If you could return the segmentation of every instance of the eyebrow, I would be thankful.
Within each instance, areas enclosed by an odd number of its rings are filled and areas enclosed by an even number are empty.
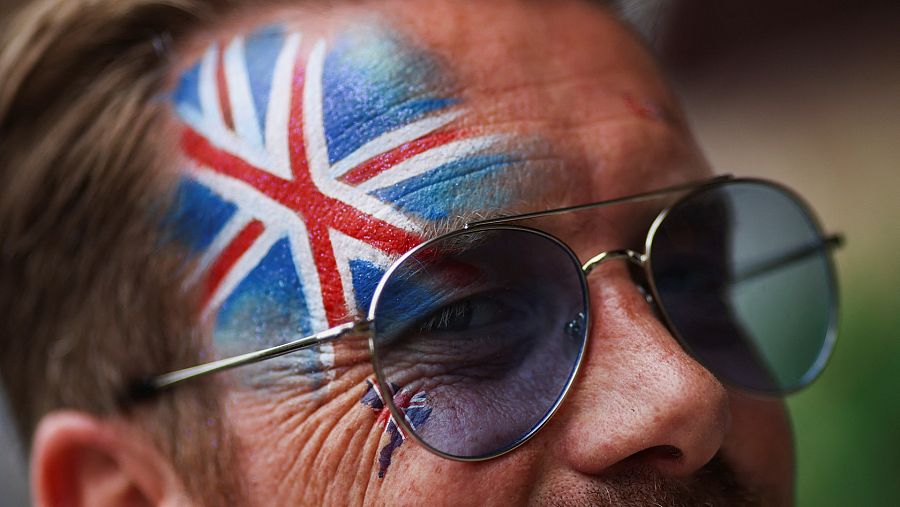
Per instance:
[[[499,219],[510,215],[497,208],[492,210],[467,210],[446,218],[427,224],[424,230],[424,236],[427,238],[437,237],[457,230],[464,229],[468,225],[479,221]]]
[[[427,238],[433,238],[459,230],[464,229],[474,224],[484,222],[490,222],[498,220],[505,220],[512,217],[519,216],[507,210],[497,209],[489,209],[487,210],[466,210],[449,217],[427,224],[424,229],[424,236]],[[533,199],[527,202],[534,204]]]

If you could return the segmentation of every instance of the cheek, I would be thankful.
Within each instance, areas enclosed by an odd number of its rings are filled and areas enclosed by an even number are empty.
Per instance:
[[[513,329],[499,329],[504,326],[453,333],[437,333],[417,338],[405,348],[402,343],[382,355],[382,364],[388,364],[384,359],[412,358],[406,361],[392,361],[386,371],[387,379],[410,394],[420,394],[427,405],[428,417],[416,429],[419,436],[435,448],[451,454],[468,456],[486,454],[504,447],[525,435],[556,401],[572,366],[572,357],[578,354],[578,343],[547,339],[552,333],[540,331],[540,322],[532,326],[526,323]]]
[[[488,461],[471,463],[454,461],[437,456],[414,444],[403,450],[401,455],[382,484],[378,494],[378,503],[385,505],[417,505],[421,504],[458,506],[505,505],[526,505],[539,476],[537,466],[541,452],[536,449],[538,445],[529,445],[505,456]]]
[[[766,505],[791,505],[793,497],[794,477],[794,448],[792,431],[786,408],[783,401],[754,398],[729,389],[732,424],[723,446],[723,453],[735,469],[737,477],[746,477],[751,485],[756,485],[763,491],[772,491],[772,497],[766,499]]]
[[[371,371],[364,343],[350,342],[335,345],[333,366],[326,373],[330,380],[318,390],[303,389],[279,371],[247,373],[252,378],[267,378],[258,388],[245,381],[234,382],[227,394],[226,414],[239,446],[238,453],[251,504],[286,505],[358,504],[376,474],[377,455],[383,429],[378,427],[377,414],[360,403]]]

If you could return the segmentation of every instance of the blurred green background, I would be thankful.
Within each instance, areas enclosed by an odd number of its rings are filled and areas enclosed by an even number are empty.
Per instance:
[[[680,96],[699,142],[718,171],[766,177],[784,182],[804,195],[819,213],[827,229],[846,233],[847,244],[837,255],[843,302],[840,334],[836,352],[819,382],[789,399],[796,434],[798,461],[798,498],[800,506],[896,506],[900,497],[900,263],[900,32],[900,3],[895,1],[777,0],[636,0],[630,12],[652,40]],[[25,476],[0,409],[0,506],[25,505]],[[20,0],[0,0],[0,16]]]
[[[809,200],[829,231],[843,231],[848,242],[836,255],[841,285],[842,306],[840,332],[836,350],[822,377],[808,389],[788,399],[795,429],[798,461],[798,504],[802,506],[891,506],[900,503],[900,298],[900,40],[900,6],[895,2],[708,2],[679,2],[658,42],[698,140],[714,167],[720,172],[767,177],[790,185]]]

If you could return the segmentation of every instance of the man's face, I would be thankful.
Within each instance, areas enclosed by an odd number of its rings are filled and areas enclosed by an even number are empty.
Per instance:
[[[185,55],[173,95],[186,169],[179,196],[184,237],[199,257],[191,282],[203,296],[202,318],[220,355],[232,355],[282,343],[364,315],[379,277],[390,262],[415,245],[472,217],[545,209],[621,196],[710,175],[647,52],[608,12],[587,2],[431,1],[387,1],[254,12],[230,26],[213,28]],[[349,340],[272,360],[227,375],[227,418],[239,441],[240,464],[251,503],[266,505],[424,504],[457,505],[514,504],[571,505],[721,502],[730,506],[755,499],[771,504],[790,504],[792,492],[792,441],[782,403],[749,398],[728,389],[680,348],[642,295],[625,265],[609,264],[590,276],[592,324],[580,373],[559,412],[531,441],[507,455],[479,463],[456,462],[434,455],[399,431],[370,381],[374,375],[366,344]],[[631,247],[645,232],[652,209],[628,207],[568,217],[554,227],[583,259],[602,250]]]

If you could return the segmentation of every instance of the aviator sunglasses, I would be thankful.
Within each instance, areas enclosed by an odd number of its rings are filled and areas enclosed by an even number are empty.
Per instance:
[[[367,317],[277,346],[153,377],[140,387],[145,396],[190,379],[269,359],[349,336],[367,337],[379,389],[383,393],[410,393],[383,398],[400,429],[440,456],[463,461],[485,460],[510,452],[536,434],[560,406],[576,376],[583,357],[591,323],[587,276],[602,263],[617,260],[631,264],[640,275],[639,287],[682,348],[724,383],[759,395],[782,396],[809,385],[823,369],[836,339],[837,289],[830,251],[842,242],[839,235],[824,235],[808,205],[788,188],[765,180],[720,177],[591,204],[479,221],[422,243],[396,260],[383,275],[373,295]],[[547,232],[521,225],[525,220],[631,202],[666,199],[668,204],[651,223],[642,251],[622,249],[602,252],[582,262],[568,245]],[[405,409],[415,404],[397,402],[405,397],[431,407],[427,423],[421,424]]]

